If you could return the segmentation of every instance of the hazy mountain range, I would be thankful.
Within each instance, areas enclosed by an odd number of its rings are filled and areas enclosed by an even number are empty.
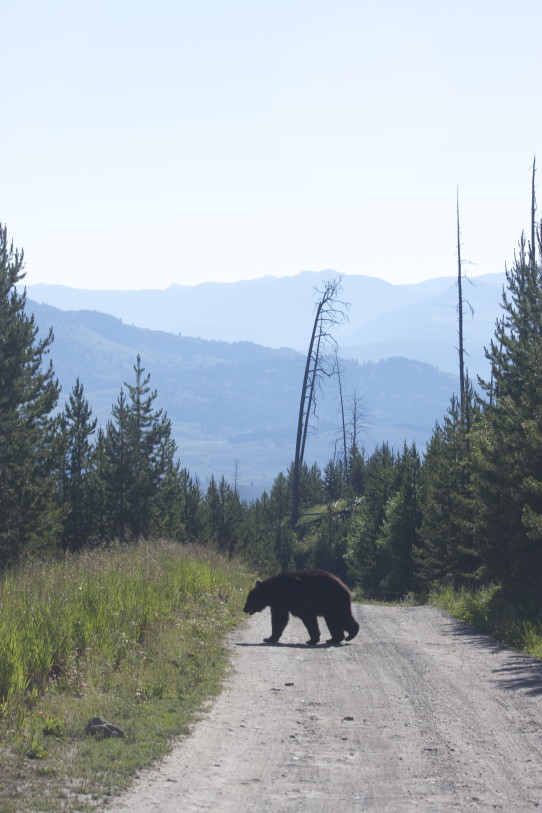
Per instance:
[[[28,286],[28,296],[33,300],[67,310],[95,310],[119,317],[125,323],[187,336],[228,342],[249,341],[271,348],[289,347],[305,353],[312,324],[316,289],[321,288],[324,281],[338,275],[329,270],[320,272],[304,272],[296,276],[279,278],[269,277],[234,283],[205,283],[194,286],[172,285],[164,290],[114,291],[98,291],[43,284]],[[378,361],[389,357],[400,356],[430,363],[442,370],[455,373],[458,367],[457,352],[457,286],[454,277],[442,277],[415,284],[394,285],[373,277],[359,275],[343,275],[344,300],[348,303],[348,321],[337,333],[342,355],[361,361]],[[494,331],[495,320],[500,312],[501,292],[505,279],[504,272],[474,278],[471,283],[464,281],[464,296],[473,308],[473,317],[467,305],[465,315],[465,345],[469,354],[468,365],[472,375],[485,371],[484,346],[488,345]]]
[[[269,487],[279,471],[286,471],[293,457],[298,406],[306,352],[314,315],[314,289],[333,276],[332,272],[306,273],[294,277],[261,279],[243,283],[172,286],[165,291],[86,291],[58,286],[28,286],[28,306],[43,331],[52,326],[56,337],[50,354],[66,398],[78,375],[95,414],[104,425],[124,381],[133,382],[133,366],[138,352],[158,394],[157,405],[165,408],[171,418],[181,462],[205,484],[211,474],[233,478],[235,470],[247,497]],[[349,322],[337,331],[343,358],[343,388],[348,406],[355,395],[362,400],[365,424],[361,440],[368,452],[385,440],[396,448],[415,441],[423,451],[436,420],[441,420],[457,387],[456,314],[457,291],[453,279],[438,279],[416,285],[393,286],[375,278],[343,277],[344,299],[349,302]],[[499,308],[504,274],[476,279],[466,293],[475,310],[465,318],[470,370],[483,370],[483,348],[491,338]],[[307,462],[323,465],[334,455],[341,425],[336,381],[331,380],[319,400],[317,423],[307,445]]]
[[[125,325],[115,317],[90,311],[66,312],[28,300],[28,308],[44,331],[53,325],[55,337],[51,350],[55,371],[63,387],[62,400],[66,398],[78,376],[84,384],[86,396],[101,424],[105,425],[124,382],[133,383],[133,367],[138,352],[158,394],[157,405],[164,408],[171,417],[182,464],[205,485],[211,474],[233,479],[235,468],[246,496],[254,496],[269,487],[278,473],[287,469],[294,455],[296,423],[305,356],[295,350],[266,348],[249,342],[229,343],[196,339]],[[435,421],[444,414],[458,378],[424,363],[402,359],[390,359],[377,363],[343,362],[343,383],[348,421],[353,393],[362,401],[365,424],[359,440],[369,451],[385,440],[398,449],[405,439],[424,447]],[[317,424],[307,443],[307,461],[323,465],[333,456],[341,425],[336,381],[331,380],[319,399]]]

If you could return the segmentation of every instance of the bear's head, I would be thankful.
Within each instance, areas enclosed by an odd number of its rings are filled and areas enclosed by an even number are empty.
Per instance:
[[[244,608],[245,613],[253,614],[261,611],[267,606],[268,602],[265,586],[261,580],[258,580],[255,587],[248,593],[247,599]]]

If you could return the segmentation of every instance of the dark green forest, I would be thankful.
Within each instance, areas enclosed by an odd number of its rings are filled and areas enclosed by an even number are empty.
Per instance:
[[[455,586],[499,584],[510,599],[541,613],[542,575],[542,226],[532,226],[530,240],[522,236],[506,276],[501,315],[486,350],[491,375],[474,386],[467,379],[434,429],[425,451],[406,444],[397,450],[384,443],[368,455],[363,448],[354,407],[341,450],[323,468],[305,463],[278,473],[270,490],[251,502],[241,499],[236,481],[212,477],[206,489],[181,464],[167,413],[157,408],[157,393],[139,355],[134,361],[132,381],[119,382],[119,393],[106,426],[99,429],[84,390],[84,370],[75,382],[62,411],[57,410],[60,388],[48,356],[54,336],[41,336],[33,317],[25,311],[26,294],[18,285],[24,278],[24,254],[9,241],[6,227],[0,227],[0,567],[5,569],[23,559],[142,539],[171,538],[182,544],[196,542],[230,556],[240,556],[263,575],[285,568],[320,567],[333,571],[369,598],[396,600],[410,594],[427,595],[433,585],[447,581]],[[294,478],[297,509],[292,513]]]

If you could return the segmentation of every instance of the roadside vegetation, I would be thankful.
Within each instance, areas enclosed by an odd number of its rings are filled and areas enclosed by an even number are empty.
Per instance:
[[[463,367],[464,341],[460,340],[461,386],[422,454],[414,444],[395,451],[385,442],[368,454],[362,447],[363,407],[354,392],[350,399],[330,332],[338,319],[333,300],[341,286],[326,288],[313,333],[302,392],[296,460],[258,500],[243,502],[236,482],[211,477],[206,490],[180,465],[168,415],[160,409],[139,355],[132,383],[124,382],[106,427],[98,427],[78,378],[62,410],[58,411],[59,386],[47,357],[54,335],[43,336],[25,308],[23,257],[8,241],[6,229],[0,225],[0,805],[6,811],[32,810],[85,809],[128,782],[129,775],[164,753],[168,738],[184,731],[205,698],[217,690],[225,669],[223,635],[238,621],[243,598],[252,581],[240,563],[264,576],[282,569],[321,568],[338,574],[365,601],[430,601],[527,653],[542,657],[542,284],[542,225],[534,223],[534,166],[531,240],[521,237],[502,296],[502,316],[486,351],[491,377],[474,386]],[[332,375],[340,384],[339,450],[323,469],[304,461],[305,441],[315,417],[316,395]],[[100,717],[123,731],[125,736],[103,739],[84,730],[91,717]],[[319,354],[327,343],[335,352],[329,360]],[[458,263],[459,314],[463,307]]]
[[[542,618],[536,608],[526,603],[515,604],[506,596],[501,586],[492,585],[475,588],[465,586],[456,589],[450,584],[432,590],[428,599],[429,603],[440,607],[453,616],[488,633],[502,642],[528,655],[542,658]]]
[[[227,665],[223,637],[238,621],[251,579],[240,565],[198,548],[182,547],[175,543],[155,542],[85,552],[53,562],[29,562],[5,572],[0,582],[0,754],[0,810],[18,813],[24,810],[91,810],[109,795],[126,786],[135,771],[166,754],[171,738],[185,732],[204,702],[219,690]],[[110,737],[86,732],[87,723],[96,716],[122,730],[124,737]]]

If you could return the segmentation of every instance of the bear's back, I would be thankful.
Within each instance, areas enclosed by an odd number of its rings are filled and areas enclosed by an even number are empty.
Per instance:
[[[294,614],[306,608],[311,608],[318,614],[326,614],[332,606],[350,604],[350,591],[337,577],[326,571],[315,569],[306,569],[297,571],[285,571],[267,579],[268,593],[271,599],[275,596],[277,602],[285,602]]]

